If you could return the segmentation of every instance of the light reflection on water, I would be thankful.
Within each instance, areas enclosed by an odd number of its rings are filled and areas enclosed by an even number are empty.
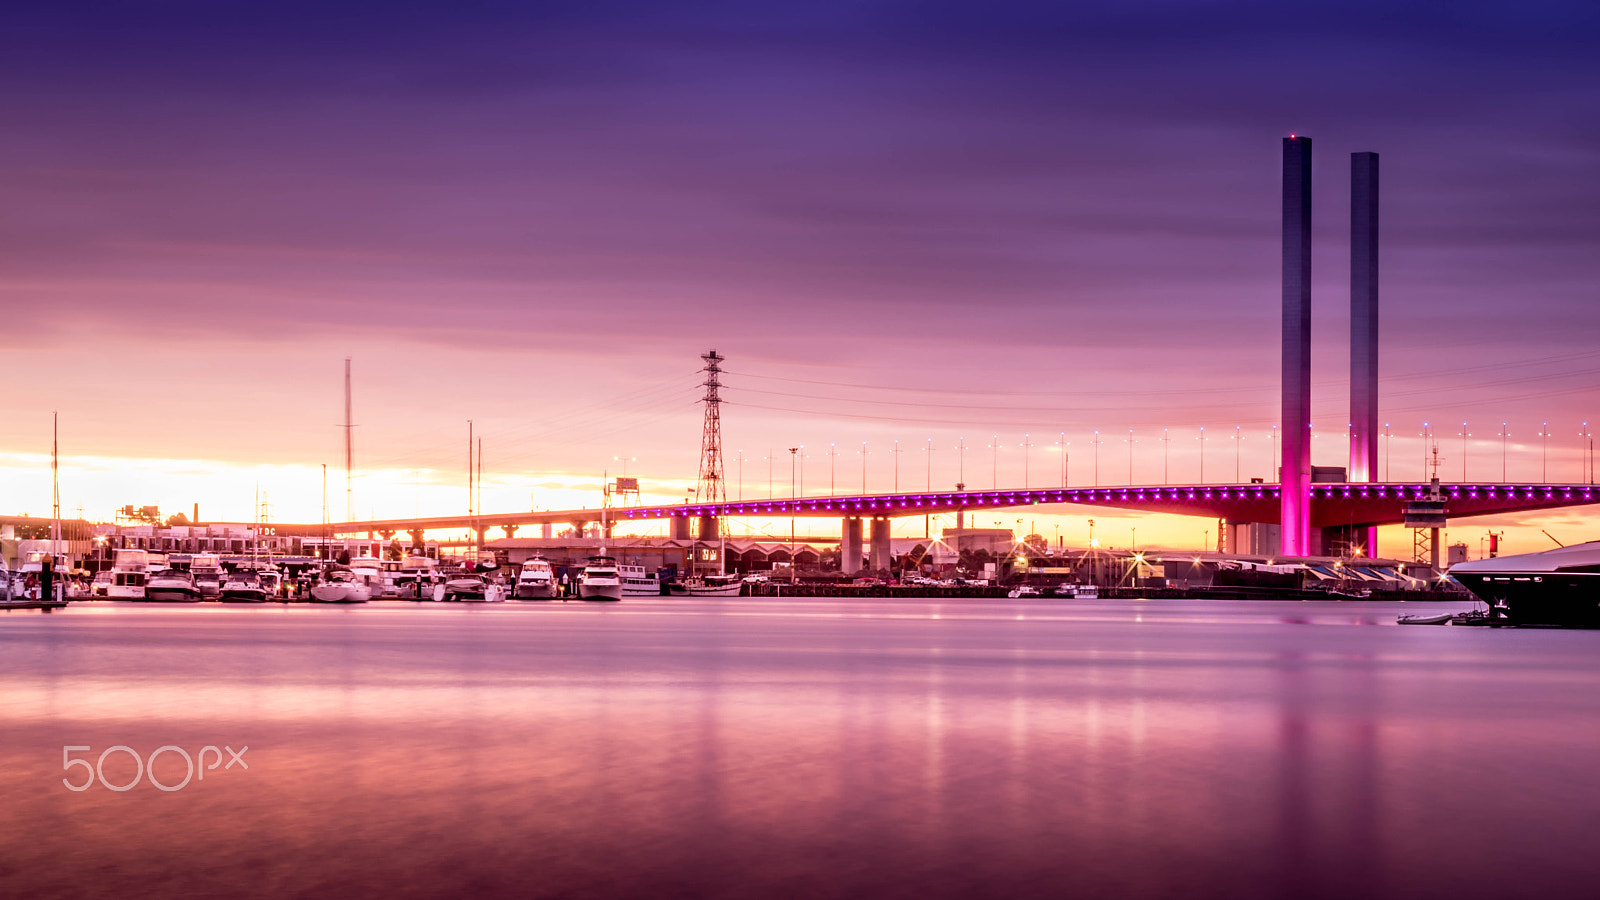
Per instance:
[[[0,619],[0,895],[30,897],[171,894],[398,896],[1414,896],[1589,896],[1598,870],[1588,846],[1600,821],[1600,781],[1593,750],[1600,727],[1600,633],[1390,627],[1401,604],[1056,601],[784,600],[633,601],[615,605],[513,603],[489,607],[377,604],[354,608],[92,605]],[[217,771],[177,792],[62,788],[61,746],[130,747],[248,745],[249,770]],[[134,776],[132,760],[109,759],[105,774],[115,782]],[[157,767],[164,782],[181,781],[184,765],[169,755]]]

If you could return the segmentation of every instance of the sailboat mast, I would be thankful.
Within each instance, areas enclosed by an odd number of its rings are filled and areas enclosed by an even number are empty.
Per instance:
[[[347,357],[344,362],[345,462],[347,489],[347,510],[346,521],[354,521],[352,478],[353,456],[353,429],[351,379],[351,358]]]
[[[58,550],[61,537],[60,506],[58,468],[58,431],[59,415],[58,411],[53,411],[51,468],[52,470],[53,508],[52,531],[51,536],[52,544],[51,548],[52,568],[54,557]]]

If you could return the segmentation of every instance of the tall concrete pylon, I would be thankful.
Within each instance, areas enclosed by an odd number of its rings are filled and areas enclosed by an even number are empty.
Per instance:
[[[1310,405],[1312,161],[1312,140],[1293,134],[1282,141],[1282,398],[1281,413],[1282,447],[1280,463],[1280,519],[1281,553],[1285,556],[1306,556],[1310,551]]]

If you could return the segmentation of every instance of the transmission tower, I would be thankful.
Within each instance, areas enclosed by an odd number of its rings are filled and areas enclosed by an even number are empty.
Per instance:
[[[705,407],[701,454],[696,499],[702,503],[720,503],[726,501],[726,497],[720,423],[720,364],[726,359],[712,349],[701,357],[706,363],[702,371],[707,375],[703,384],[706,390],[703,399]]]

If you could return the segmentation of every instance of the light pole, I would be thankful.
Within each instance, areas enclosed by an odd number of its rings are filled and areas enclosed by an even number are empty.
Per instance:
[[[744,459],[743,451],[740,449],[736,451],[738,479],[738,485],[736,489],[737,494],[736,499],[742,502],[742,466]]]
[[[964,473],[964,455],[965,445],[964,438],[959,438],[956,448],[958,451],[958,484],[965,484]]]
[[[1278,482],[1283,483],[1281,468],[1281,460],[1278,454],[1278,426],[1275,424],[1271,426],[1271,461],[1272,467],[1279,470]]]
[[[893,492],[899,494],[898,485],[898,462],[899,454],[902,452],[898,445],[900,441],[896,440],[893,443],[892,455],[893,453]]]
[[[1508,432],[1507,423],[1503,421],[1500,430],[1500,436],[1502,439],[1502,484],[1506,482],[1507,466],[1507,448]]]
[[[795,504],[791,501],[791,535],[790,572],[792,581],[795,571]],[[791,498],[796,497],[796,466],[800,447],[793,447],[788,449],[791,454]]]
[[[1099,430],[1094,430],[1092,442],[1094,448],[1093,453],[1093,481],[1095,486],[1098,486],[1098,448],[1101,442]]]
[[[860,452],[862,460],[862,494],[867,494],[867,462],[868,450],[866,441],[862,441]]]
[[[1129,466],[1128,471],[1128,479],[1127,484],[1131,485],[1134,484],[1133,465],[1133,447],[1135,442],[1134,431],[1131,427],[1128,431],[1127,443],[1128,441],[1128,462]]]
[[[997,465],[999,444],[998,443],[998,435],[993,435],[991,441],[990,448],[992,452],[992,480],[991,489],[997,489]]]
[[[827,453],[830,460],[830,487],[829,496],[834,496],[835,492],[835,460],[837,456],[836,444],[831,441]]]
[[[1234,438],[1236,462],[1235,485],[1241,482],[1241,466],[1240,461],[1242,438],[1241,426],[1236,425]]]
[[[926,463],[926,481],[925,490],[931,492],[931,468],[933,448],[932,443],[932,437],[926,439],[925,451],[927,456]]]
[[[1385,461],[1384,480],[1387,483],[1390,479],[1390,456],[1391,434],[1391,424],[1386,422],[1384,426],[1384,435],[1385,441],[1384,446],[1385,452],[1384,463]]]
[[[1462,481],[1464,484],[1467,480],[1466,467],[1467,469],[1467,439],[1470,435],[1467,431],[1467,422],[1463,421],[1460,435],[1462,439]]]
[[[1540,435],[1541,439],[1541,481],[1548,484],[1548,422],[1542,422]]]
[[[1058,443],[1062,456],[1061,486],[1066,489],[1069,485],[1068,470],[1068,455],[1067,448],[1068,444],[1064,438],[1064,430],[1058,435]]]
[[[1169,462],[1170,436],[1168,428],[1163,428],[1163,434],[1162,438],[1163,446],[1163,484],[1169,484]]]
[[[1205,436],[1205,429],[1203,425],[1199,428],[1200,433],[1198,438],[1200,451],[1199,458],[1199,484],[1206,484],[1204,474],[1204,458]]]
[[[1427,481],[1429,477],[1428,474],[1428,460],[1430,447],[1432,442],[1431,427],[1429,422],[1425,421],[1423,424],[1423,430],[1422,435],[1423,439],[1422,460],[1423,464],[1422,475],[1422,480]]]
[[[1029,454],[1032,444],[1030,435],[1025,433],[1023,441],[1020,446],[1024,449],[1024,487],[1026,490],[1029,486]]]

